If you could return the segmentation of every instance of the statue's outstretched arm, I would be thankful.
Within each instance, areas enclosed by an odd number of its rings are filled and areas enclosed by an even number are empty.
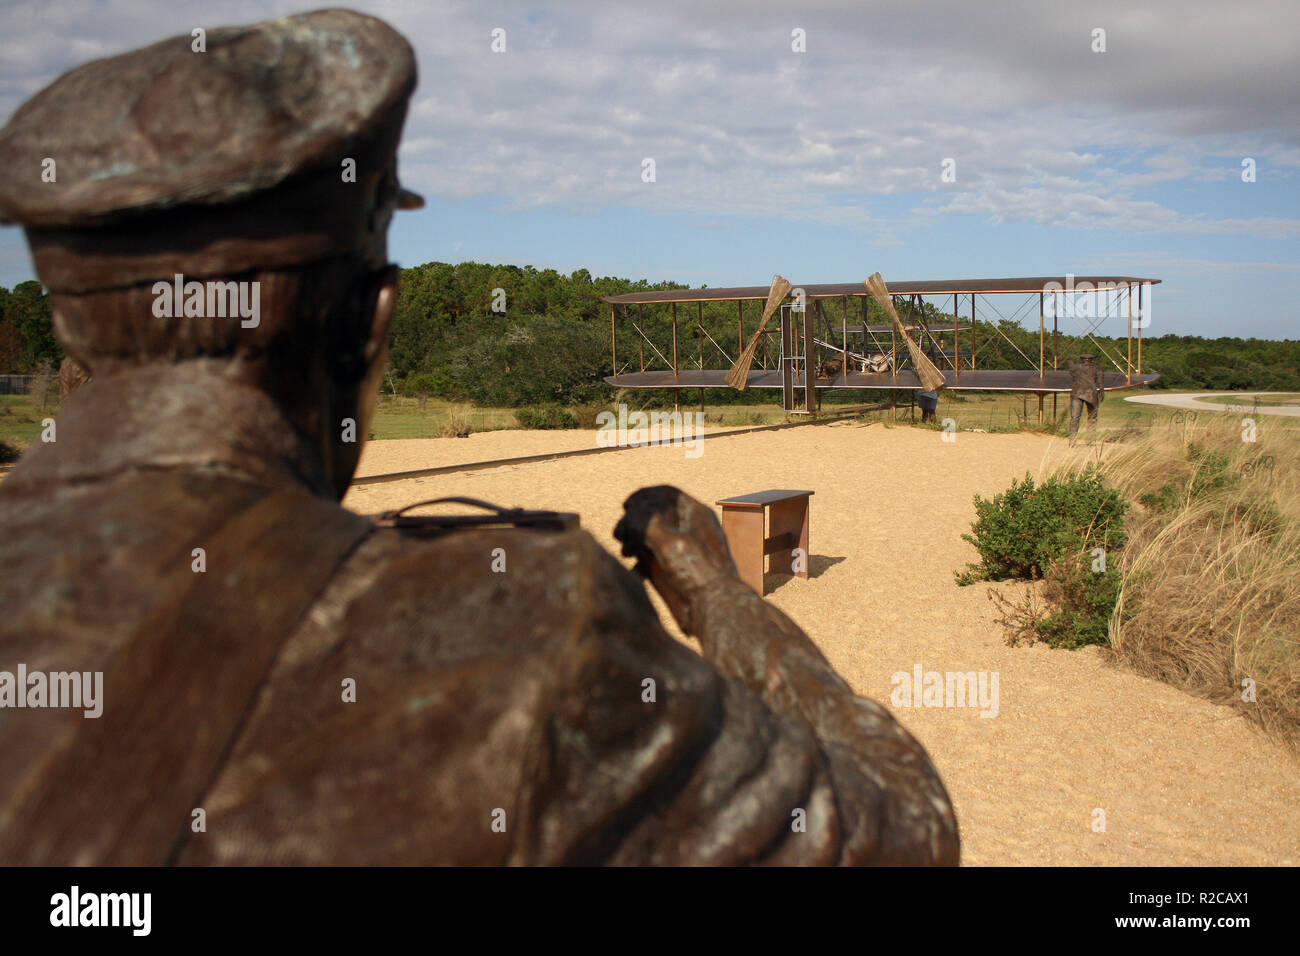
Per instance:
[[[957,863],[958,827],[946,792],[925,750],[880,704],[857,696],[796,624],[738,579],[719,522],[711,510],[674,487],[662,486],[640,490],[625,502],[625,515],[616,532],[627,555],[637,558],[637,568],[663,597],[682,629],[700,640],[703,657],[729,681],[743,685],[773,713],[807,727],[826,760],[842,828],[840,862]]]

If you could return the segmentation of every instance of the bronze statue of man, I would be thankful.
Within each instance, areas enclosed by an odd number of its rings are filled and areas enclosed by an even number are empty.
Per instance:
[[[398,272],[387,259],[386,232],[393,211],[420,203],[397,183],[395,153],[416,71],[410,45],[381,20],[334,9],[208,34],[201,53],[188,35],[71,71],[20,108],[0,134],[0,219],[23,224],[62,344],[92,377],[67,400],[51,442],[34,447],[0,486],[0,863],[85,864],[512,864],[957,863],[959,843],[952,805],[924,749],[878,704],[856,696],[797,626],[738,580],[713,512],[671,487],[648,488],[630,497],[617,536],[703,652],[697,654],[666,634],[639,580],[579,528],[469,528],[428,536],[379,525],[338,506],[353,474],[384,364]],[[57,181],[41,180],[45,157],[57,162]]]
[[[1103,372],[1095,363],[1095,357],[1091,354],[1086,353],[1081,355],[1079,361],[1070,363],[1069,368],[1072,384],[1070,402],[1069,440],[1072,445],[1076,440],[1083,408],[1087,409],[1089,434],[1095,438],[1098,418],[1099,407],[1104,398]]]

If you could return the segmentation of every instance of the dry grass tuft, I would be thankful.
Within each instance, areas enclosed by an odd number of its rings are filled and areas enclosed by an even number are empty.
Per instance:
[[[468,437],[472,430],[471,419],[472,408],[468,405],[451,406],[447,411],[447,416],[439,432],[439,437]]]
[[[1102,454],[1100,465],[1109,483],[1135,504],[1128,517],[1129,542],[1121,554],[1123,581],[1110,628],[1111,652],[1137,671],[1234,708],[1283,742],[1294,753],[1300,753],[1300,427],[1277,418],[1260,421],[1255,442],[1242,441],[1243,429],[1237,416],[1201,416],[1199,422],[1153,429]]]

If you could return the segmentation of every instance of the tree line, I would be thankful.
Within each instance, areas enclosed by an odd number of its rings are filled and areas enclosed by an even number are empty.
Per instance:
[[[384,389],[396,394],[436,397],[488,406],[574,405],[607,402],[614,392],[602,379],[613,373],[607,296],[639,291],[687,288],[680,283],[593,276],[584,268],[567,275],[530,266],[432,262],[402,270]],[[1300,342],[1168,334],[1143,337],[1143,370],[1162,374],[1158,387],[1300,391]],[[48,298],[36,281],[0,290],[0,373],[33,373],[59,364],[64,356],[53,331]],[[679,368],[727,368],[740,351],[735,301],[677,305],[677,354]],[[666,304],[621,309],[616,338],[620,373],[667,366],[672,357],[672,308]],[[975,346],[979,368],[1022,368],[1035,366],[1039,348],[1038,330],[1004,319],[995,323],[979,319],[974,325]],[[1046,344],[1049,365],[1054,344],[1062,367],[1083,352],[1105,352],[1122,360],[1127,355],[1128,339],[1061,335],[1055,339],[1049,331]],[[847,317],[839,300],[829,300],[805,313],[820,339],[838,344],[842,325],[862,323],[862,300],[850,300]],[[922,304],[923,316],[914,314],[908,300],[899,300],[901,317],[906,324],[922,318],[937,335],[922,346],[952,350],[952,316],[930,303]],[[746,338],[757,325],[761,303],[749,302],[742,307]],[[742,394],[717,389],[708,395],[711,403],[753,399]],[[961,316],[961,352],[970,354],[969,316]],[[867,324],[888,323],[874,302],[867,302]],[[769,367],[775,359],[776,336],[768,351]],[[1104,369],[1113,367],[1099,354]]]
[[[12,290],[0,286],[0,374],[35,374],[48,366],[57,367],[63,358],[63,352],[54,333],[48,297],[38,282],[32,280],[17,284]]]

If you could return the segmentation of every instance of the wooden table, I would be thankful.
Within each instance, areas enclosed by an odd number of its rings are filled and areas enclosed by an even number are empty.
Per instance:
[[[804,579],[808,577],[809,517],[809,501],[812,491],[774,489],[715,501],[722,509],[722,525],[732,557],[736,564],[740,577],[760,595],[764,594],[764,558],[771,555],[773,570],[789,571]],[[794,552],[796,548],[802,550],[801,570],[794,570]],[[771,527],[765,533],[765,524]]]

